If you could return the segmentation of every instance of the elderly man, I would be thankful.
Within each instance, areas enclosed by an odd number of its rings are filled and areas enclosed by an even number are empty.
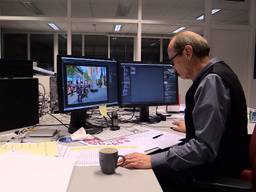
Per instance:
[[[210,49],[206,40],[200,35],[190,31],[186,31],[180,33],[173,37],[168,46],[168,53],[171,63],[179,76],[184,79],[191,79],[193,83],[186,95],[185,125],[186,127],[186,139],[184,143],[173,146],[167,151],[151,155],[136,153],[126,155],[126,161],[123,166],[127,168],[132,168],[153,169],[164,191],[186,191],[195,177],[211,177],[217,174],[239,177],[241,171],[245,166],[247,159],[247,112],[245,96],[241,85],[237,77],[228,65],[216,58],[210,59],[209,56]]]

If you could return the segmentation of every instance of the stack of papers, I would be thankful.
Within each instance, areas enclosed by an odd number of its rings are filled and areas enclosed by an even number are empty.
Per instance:
[[[62,150],[62,154],[59,155],[66,159],[72,159],[76,161],[75,165],[78,166],[99,166],[99,151],[101,148],[112,147],[110,148],[115,148],[118,150],[118,154],[121,155],[125,155],[134,152],[138,152],[143,153],[144,151],[138,146],[121,146],[103,145],[92,145],[88,146],[70,147],[68,147],[66,148],[66,152],[65,150]]]
[[[3,145],[0,145],[0,154],[15,153],[19,153],[35,155],[48,156],[57,156],[57,146],[56,142],[43,142],[39,143],[7,143]]]
[[[0,146],[0,171],[1,191],[15,192],[18,191],[35,192],[33,191],[42,192],[49,191],[62,192],[66,192],[68,187],[75,161],[72,159],[65,159],[56,157],[58,153],[58,148],[56,142],[43,142],[41,143],[7,143]]]
[[[149,151],[152,152],[152,149],[156,149],[154,150],[160,149],[164,149],[172,146],[177,144],[181,142],[180,140],[185,137],[180,135],[172,133],[161,131],[156,130],[148,129],[149,130],[143,133],[132,135],[128,137],[127,137],[133,145],[138,145],[142,147],[144,151],[145,152]]]
[[[68,187],[69,181],[70,180],[74,164],[74,160],[70,159],[64,159],[49,157],[38,156],[26,155],[13,155],[0,155],[0,171],[1,191],[15,192],[19,191],[34,192],[34,191],[41,192],[51,191],[58,192],[66,192]]]
[[[183,136],[177,134],[161,131],[144,128],[143,131],[141,129],[140,133],[133,134],[132,135],[130,131],[126,130],[120,133],[130,133],[126,136],[123,135],[124,138],[120,138],[120,136],[118,133],[118,137],[107,140],[102,141],[98,139],[91,140],[87,141],[86,140],[81,142],[84,146],[71,147],[63,146],[59,151],[60,156],[66,159],[72,159],[76,161],[76,166],[99,166],[99,149],[107,147],[116,148],[119,155],[124,155],[135,152],[144,153],[152,152],[159,149],[164,149],[180,143]],[[107,133],[101,136],[105,139],[109,138]]]

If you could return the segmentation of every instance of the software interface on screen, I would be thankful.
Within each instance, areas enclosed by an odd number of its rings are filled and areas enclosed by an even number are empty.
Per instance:
[[[151,105],[172,104],[176,104],[178,96],[177,77],[174,70],[170,65],[162,64],[143,64],[125,63],[121,63],[120,73],[121,79],[121,105]]]
[[[110,60],[106,60],[90,59],[74,57],[61,57],[61,76],[59,77],[60,85],[62,90],[61,92],[63,111],[70,111],[80,109],[84,109],[91,108],[100,104],[104,104],[113,105],[117,104],[118,100],[117,91],[118,91],[117,84],[117,62]]]

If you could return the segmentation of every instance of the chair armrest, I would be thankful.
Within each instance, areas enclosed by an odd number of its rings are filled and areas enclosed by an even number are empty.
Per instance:
[[[220,178],[216,178],[208,180],[194,180],[193,185],[196,189],[200,189],[204,191],[214,191],[227,192],[225,191],[234,192],[252,192],[252,186],[251,182],[233,178],[223,177],[218,177]]]

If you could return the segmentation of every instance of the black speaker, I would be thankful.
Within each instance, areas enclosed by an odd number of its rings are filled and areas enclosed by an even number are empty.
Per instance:
[[[28,77],[32,78],[33,74],[33,62],[29,60],[25,60],[7,59],[0,59],[0,69],[1,67],[0,74],[0,78],[11,77]]]
[[[17,78],[13,79],[0,79],[0,131],[2,131],[34,125],[39,122],[39,112],[38,107],[39,109],[38,90],[38,79],[32,78]]]

